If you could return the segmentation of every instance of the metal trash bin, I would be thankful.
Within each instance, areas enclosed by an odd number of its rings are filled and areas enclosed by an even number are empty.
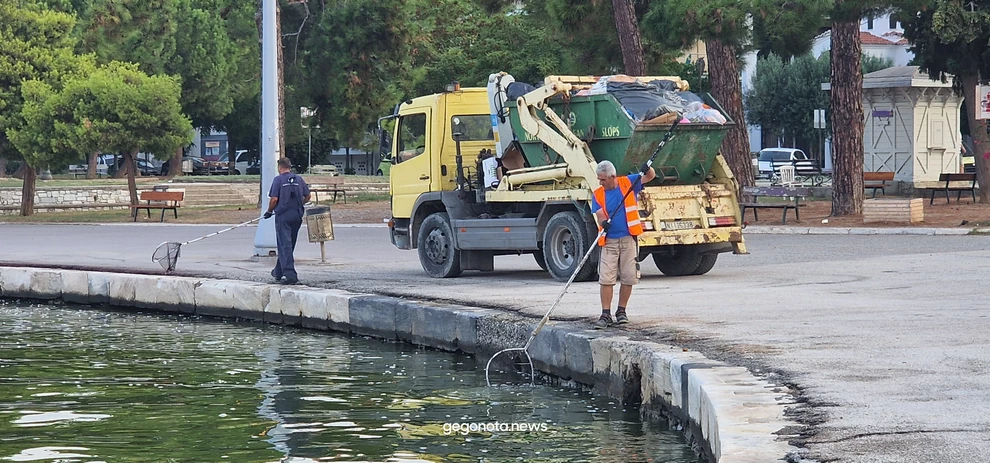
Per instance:
[[[307,209],[305,215],[309,240],[312,243],[320,242],[321,258],[321,263],[325,263],[325,249],[324,245],[325,241],[334,240],[333,226],[331,212],[330,208],[326,206],[318,206]]]

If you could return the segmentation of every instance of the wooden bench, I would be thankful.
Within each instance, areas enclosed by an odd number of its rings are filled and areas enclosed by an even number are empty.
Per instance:
[[[344,203],[346,204],[346,192],[343,188],[343,180],[339,178],[333,178],[326,183],[310,185],[310,191],[314,196],[314,201],[319,204],[319,193],[323,193],[332,194],[332,202],[335,203],[339,194],[342,198]]]
[[[788,209],[794,209],[796,220],[800,220],[799,210],[800,204],[800,198],[810,196],[810,188],[804,187],[799,187],[793,188],[777,186],[769,187],[743,187],[742,191],[744,197],[751,197],[752,201],[740,203],[743,219],[745,219],[745,214],[747,209],[753,209],[754,220],[758,220],[758,209],[764,208],[783,209],[782,224],[786,224],[787,213]],[[759,197],[780,198],[786,198],[789,199],[785,201],[767,202],[760,202]]]
[[[140,201],[144,201],[144,204],[130,205],[133,215],[133,219],[135,223],[139,210],[143,209],[147,211],[149,219],[151,209],[162,209],[160,222],[164,222],[165,210],[173,210],[174,216],[177,220],[177,210],[180,206],[180,202],[184,199],[184,192],[154,191],[143,191],[140,195]]]
[[[975,173],[941,173],[938,182],[944,182],[943,186],[932,188],[930,204],[933,204],[936,192],[944,191],[946,196],[947,204],[950,202],[949,193],[951,190],[957,192],[957,203],[959,203],[962,193],[969,191],[972,195],[974,205],[976,202],[975,190],[977,181]]]
[[[885,187],[888,186],[887,181],[893,181],[894,177],[894,172],[864,172],[863,175],[864,185],[864,189],[872,189],[873,193],[872,197],[875,198],[878,188],[885,197]]]

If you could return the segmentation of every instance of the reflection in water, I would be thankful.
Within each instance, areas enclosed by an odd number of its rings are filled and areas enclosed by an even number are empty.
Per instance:
[[[196,318],[0,303],[0,461],[221,461],[244,462],[387,461],[480,462],[494,461],[697,462],[679,434],[639,420],[637,410],[572,389],[544,387],[485,387],[483,368],[471,357],[431,351],[407,345],[264,325],[221,322]]]

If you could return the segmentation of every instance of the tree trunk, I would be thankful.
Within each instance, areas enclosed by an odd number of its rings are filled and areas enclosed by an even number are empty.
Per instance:
[[[755,182],[749,143],[748,133],[743,112],[742,93],[739,67],[734,48],[720,40],[714,39],[707,42],[707,53],[710,64],[709,73],[713,96],[735,123],[729,130],[721,146],[721,152],[740,186],[754,186]]]
[[[137,205],[139,201],[136,188],[136,164],[135,159],[138,149],[135,149],[130,152],[123,153],[124,160],[122,169],[119,170],[126,172],[127,175],[129,196],[130,196],[130,205]]]
[[[862,178],[864,161],[864,114],[862,96],[861,44],[859,38],[859,21],[833,23],[831,38],[831,83],[830,102],[832,110],[833,195],[832,202],[832,212],[835,216],[862,214],[864,191]]]
[[[125,178],[129,170],[126,163],[127,157],[125,152],[118,155],[114,155],[113,160],[113,165],[115,169],[114,173],[113,178],[117,179],[121,178]]]
[[[0,158],[0,178],[5,178],[6,176],[6,166],[7,162],[5,158],[1,157]]]
[[[629,0],[612,0],[613,9],[617,32],[622,52],[624,68],[627,75],[642,76],[646,74],[641,36],[634,8],[633,2]]]
[[[87,160],[87,170],[86,179],[93,179],[97,178],[98,168],[98,158],[99,152],[93,152],[88,155]]]
[[[168,172],[168,177],[178,177],[183,175],[182,166],[183,148],[178,148],[171,158],[167,162],[169,163]]]
[[[985,204],[990,203],[990,133],[988,133],[988,120],[976,120],[976,105],[980,104],[981,100],[977,94],[977,86],[979,82],[979,76],[974,74],[967,74],[962,76],[962,84],[965,97],[964,101],[965,111],[973,141],[973,155],[980,196],[980,202]]]
[[[23,169],[23,179],[21,195],[21,205],[20,216],[31,216],[34,212],[34,199],[36,188],[36,181],[37,177],[36,170],[32,167],[27,167]],[[26,161],[22,166],[27,166]]]

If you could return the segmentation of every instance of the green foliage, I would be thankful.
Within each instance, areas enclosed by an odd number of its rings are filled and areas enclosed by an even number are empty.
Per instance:
[[[826,109],[826,114],[831,114],[830,101],[827,92],[821,90],[821,84],[830,82],[830,54],[826,53],[815,59],[810,54],[796,58],[788,64],[779,57],[773,54],[758,60],[753,80],[753,86],[745,95],[745,105],[747,109],[747,121],[786,140],[811,140],[817,138],[817,133],[813,126],[815,109]],[[864,74],[892,66],[891,60],[865,55],[860,59]],[[826,117],[826,133],[830,133],[830,117]]]
[[[989,0],[973,0],[974,12],[967,6],[970,2],[963,2],[943,0],[933,0],[924,2],[923,8],[903,9],[898,16],[904,26],[905,36],[912,44],[910,49],[915,55],[914,62],[934,79],[945,80],[947,74],[958,76],[979,74],[985,77],[990,75],[990,4]],[[954,85],[961,88],[961,82],[957,79]]]
[[[748,40],[749,32],[747,17],[752,11],[752,2],[733,0],[671,0],[662,2],[654,2],[645,18],[642,30],[644,35],[655,38],[659,41],[673,48],[682,49],[692,45],[697,39],[706,40],[713,38],[718,38],[728,43],[742,45]]]
[[[540,27],[532,16],[515,14],[488,14],[469,0],[417,0],[412,3],[414,24],[416,24],[412,66],[418,70],[414,74],[417,78],[412,94],[419,95],[441,91],[447,83],[458,81],[465,86],[485,86],[490,73],[508,71],[519,81],[530,82],[542,81],[543,77],[561,70],[561,54],[559,49],[546,46],[555,39],[546,28]]]
[[[238,57],[234,53],[234,46],[225,27],[225,23],[216,12],[195,8],[190,5],[181,5],[177,18],[177,32],[175,36],[176,56],[165,64],[164,69],[168,74],[180,77],[182,86],[181,101],[183,112],[192,120],[194,127],[210,127],[215,125],[232,111],[234,95],[233,85],[235,66],[231,61]]]
[[[752,48],[758,50],[763,57],[772,53],[785,58],[800,56],[810,52],[813,38],[828,24],[826,12],[832,3],[827,0],[809,0],[798,2],[780,2],[776,5],[767,1],[757,2],[756,12],[752,16],[753,29],[752,38]]]
[[[372,128],[377,117],[388,112],[406,91],[410,83],[402,77],[408,75],[409,63],[407,57],[416,51],[410,48],[409,13],[403,2],[382,2],[375,0],[344,0],[328,3],[326,9],[319,13],[312,30],[306,40],[302,59],[308,93],[318,113],[317,119],[321,126],[333,132],[342,144],[356,146]]]
[[[649,11],[642,21],[643,34],[671,48],[682,49],[691,45],[696,41],[717,38],[736,47],[740,54],[748,49],[753,48],[789,57],[810,51],[811,41],[825,23],[825,14],[832,4],[830,0],[715,0],[670,0],[662,2],[651,2]]]
[[[6,131],[19,129],[23,123],[22,116],[23,97],[21,90],[22,81],[37,80],[55,86],[72,72],[76,59],[72,51],[74,44],[71,33],[74,24],[72,15],[43,9],[25,1],[26,7],[15,6],[13,2],[0,2],[0,125],[4,130],[0,132],[0,156],[17,157],[19,153],[7,140]]]
[[[164,76],[148,76],[132,64],[112,62],[87,76],[69,82],[58,98],[57,108],[72,114],[71,122],[78,134],[74,144],[83,152],[102,150],[116,152],[131,152],[142,151],[165,157],[191,141],[191,123],[182,113],[179,101],[180,86],[176,78]]]
[[[220,121],[232,111],[234,95],[232,80],[236,68],[231,61],[242,55],[236,53],[225,22],[221,17],[223,3],[206,0],[90,0],[82,14],[79,32],[82,38],[82,50],[95,52],[102,63],[121,61],[136,63],[145,73],[177,76],[182,85],[181,102],[184,113],[191,118],[195,126],[210,127],[220,125]],[[243,21],[253,22],[253,18],[237,17]]]
[[[14,147],[19,151],[29,166],[42,167],[52,164],[62,164],[70,162],[83,156],[74,142],[78,135],[71,124],[66,124],[65,109],[58,107],[56,92],[50,85],[35,79],[22,83],[23,105],[21,109],[21,125],[7,129],[6,133]],[[69,120],[72,112],[68,112]]]
[[[11,142],[31,167],[38,167],[65,164],[85,157],[88,152],[81,150],[79,145],[80,127],[75,122],[72,108],[67,106],[61,98],[61,91],[75,80],[92,74],[96,69],[95,58],[91,55],[75,56],[62,71],[58,79],[24,81],[21,86],[23,101],[18,125],[8,127],[6,132]]]
[[[226,0],[227,4],[222,9],[225,13],[223,17],[227,35],[231,40],[231,51],[228,60],[232,65],[228,79],[231,86],[232,102],[232,110],[217,123],[217,128],[226,131],[229,140],[235,141],[238,149],[258,149],[260,145],[260,121],[261,113],[260,98],[261,92],[260,65],[260,49],[258,31],[255,21],[256,7],[255,2],[245,2],[237,0]],[[222,5],[217,5],[216,9],[220,10]]]
[[[788,79],[788,68],[778,55],[771,54],[765,58],[758,59],[751,89],[744,94],[747,121],[752,124],[758,125],[765,131],[780,134],[787,122],[780,110],[786,107],[788,99],[780,89],[784,88]]]
[[[104,64],[114,61],[130,62],[139,64],[141,70],[148,74],[168,74],[168,62],[176,58],[176,37],[179,9],[186,4],[186,0],[90,0],[89,4],[81,14],[79,25],[82,51],[96,53],[100,63]],[[183,30],[181,34],[192,34],[192,30]]]

